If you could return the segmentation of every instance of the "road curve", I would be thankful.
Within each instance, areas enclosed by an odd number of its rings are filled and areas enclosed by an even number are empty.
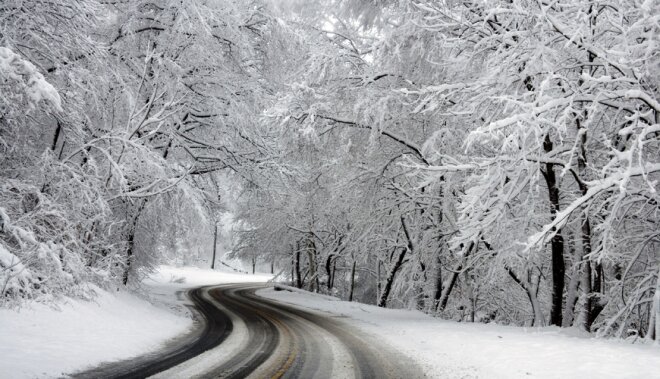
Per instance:
[[[372,337],[363,333],[344,322],[340,318],[302,310],[296,307],[258,297],[254,291],[264,288],[264,284],[236,284],[197,288],[188,292],[199,322],[195,331],[172,342],[161,351],[125,361],[103,365],[94,369],[72,375],[76,378],[143,378],[153,376],[157,378],[384,378],[424,378],[421,370],[403,356]]]

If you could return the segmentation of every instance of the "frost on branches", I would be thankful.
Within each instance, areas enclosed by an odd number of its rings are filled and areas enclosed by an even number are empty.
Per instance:
[[[659,24],[660,4],[650,1],[574,2],[562,3],[527,1],[416,1],[391,1],[379,9],[361,1],[341,1],[340,12],[299,10],[294,19],[305,19],[309,28],[289,26],[303,57],[290,62],[290,82],[265,114],[267,120],[286,137],[280,144],[279,172],[269,175],[266,193],[253,188],[254,197],[242,204],[242,217],[250,227],[242,231],[238,246],[247,251],[271,251],[270,255],[290,261],[287,275],[296,285],[387,306],[415,308],[457,320],[574,327],[608,336],[657,339],[658,300],[657,284],[660,273],[660,179]]]
[[[89,0],[23,1],[0,16],[8,31],[0,36],[0,179],[3,300],[65,292],[88,280],[129,286],[161,261],[207,263],[221,224],[230,209],[234,228],[224,243],[234,256],[275,272],[298,287],[386,307],[413,308],[449,319],[531,326],[573,327],[603,336],[658,339],[660,254],[660,75],[659,2],[630,0],[551,2],[523,0],[502,1],[354,0],[268,3],[263,1],[179,2],[144,0],[110,4]]]
[[[262,2],[197,2],[175,3],[158,0],[143,0],[118,4],[88,0],[46,1],[3,1],[0,23],[4,26],[0,38],[0,96],[0,207],[2,213],[0,274],[3,306],[15,305],[26,299],[45,301],[62,294],[86,296],[86,283],[93,282],[102,286],[138,286],[142,276],[160,263],[177,262],[204,264],[209,261],[214,225],[225,205],[218,197],[228,172],[249,178],[249,169],[266,151],[254,126],[270,84],[263,78],[270,69],[269,56],[280,42],[275,21],[267,17]]]
[[[2,94],[4,104],[26,104],[29,110],[34,110],[41,100],[50,104],[55,110],[62,111],[60,96],[56,89],[49,83],[45,79],[32,63],[20,57],[7,47],[0,47],[0,78],[2,78],[3,88]]]
[[[76,234],[74,222],[75,208],[59,203],[45,190],[50,183],[45,183],[41,190],[25,180],[3,177],[0,187],[0,305],[20,299],[45,299],[58,294],[83,294],[81,284],[90,278],[85,275],[87,270],[80,254],[81,240]],[[0,47],[0,76],[2,80],[2,97],[3,107],[0,122],[0,139],[4,144],[1,157],[5,159],[11,156],[12,137],[21,132],[6,129],[11,122],[20,124],[21,118],[43,105],[57,111],[62,111],[62,103],[57,91],[32,64],[5,47]],[[46,177],[56,172],[57,168],[52,166],[52,157],[46,153],[41,159],[43,173]],[[66,181],[57,184],[64,186]]]

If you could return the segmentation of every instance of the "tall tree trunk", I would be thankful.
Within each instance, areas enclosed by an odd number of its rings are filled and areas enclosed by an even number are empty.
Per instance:
[[[307,250],[309,270],[310,277],[309,284],[309,290],[313,292],[318,292],[319,286],[319,282],[317,270],[316,253],[316,247],[314,242],[311,238],[311,235],[307,241]]]
[[[449,297],[458,279],[458,277],[463,267],[472,251],[475,247],[476,243],[471,242],[468,249],[462,258],[462,262],[458,264],[451,274],[446,285],[443,284],[443,290],[439,302],[437,309],[440,312],[444,311],[448,302]]]
[[[472,284],[472,278],[469,277],[469,270],[466,270],[463,272],[464,276],[464,281],[466,290],[466,294],[470,305],[469,322],[475,323],[476,296],[475,295],[474,287]]]
[[[379,298],[380,299],[382,287],[381,278],[381,261],[378,257],[377,259],[377,292],[376,301],[378,302]]]
[[[291,259],[291,285],[293,286],[296,279],[295,278],[295,253],[292,253]]]
[[[350,289],[348,301],[351,302],[353,301],[355,282],[356,262],[355,258],[353,261],[351,271]]]
[[[443,288],[442,275],[442,268],[440,255],[438,254],[436,258],[436,279],[434,293],[434,298],[433,311],[437,312],[438,310]]]
[[[402,265],[407,252],[412,252],[414,248],[411,237],[408,230],[405,219],[402,215],[401,220],[402,228],[406,237],[408,242],[406,248],[401,250],[396,260],[392,266],[387,276],[384,288],[381,294],[377,305],[380,307],[386,307],[387,303],[392,287],[395,277]]]
[[[591,259],[589,255],[592,251],[591,247],[590,230],[590,226],[588,218],[583,215],[581,217],[581,230],[583,250],[582,265],[582,282],[583,294],[585,297],[582,311],[582,315],[578,318],[582,323],[581,327],[586,331],[590,331],[592,322],[594,318],[592,314],[594,301],[592,283],[592,274]]]
[[[332,263],[334,255],[335,254],[329,254],[326,260],[325,267],[327,278],[327,287],[328,291],[331,291],[333,286],[332,269]]]
[[[303,284],[301,276],[300,261],[300,241],[296,242],[295,258],[295,263],[296,283],[296,287],[298,288],[302,288]]]
[[[92,240],[94,238],[95,232],[98,226],[99,222],[97,219],[96,221],[94,221],[89,231],[86,232],[85,239],[84,238],[85,245],[88,245]],[[98,259],[99,254],[97,253],[93,253],[95,254],[89,254],[88,256],[87,263],[87,267],[93,267]]]
[[[326,260],[325,267],[327,278],[327,283],[328,291],[332,290],[334,286],[336,265],[336,262],[342,252],[344,251],[345,247],[342,243],[344,236],[340,235],[336,243],[336,247],[333,252],[329,254]],[[348,228],[350,231],[350,223]]]
[[[564,285],[565,268],[564,255],[564,241],[561,229],[553,229],[554,235],[551,241],[551,251],[552,273],[553,284],[552,287],[552,301],[550,321],[551,325],[561,326],[562,322],[562,312]],[[547,185],[549,194],[550,208],[552,219],[554,219],[560,210],[559,200],[560,200],[558,184],[553,163],[545,163],[545,172],[543,172]],[[550,153],[553,149],[553,144],[548,133],[546,134],[544,142],[544,151]]]
[[[602,295],[605,293],[604,282],[605,281],[604,276],[604,272],[602,264],[599,262],[595,262],[594,277],[594,281],[593,290],[597,292],[598,294]]]
[[[134,249],[135,235],[139,218],[147,203],[148,203],[148,199],[142,199],[144,200],[139,200],[139,204],[137,208],[136,213],[133,218],[129,226],[128,234],[127,239],[127,244],[126,259],[125,266],[123,271],[122,280],[123,285],[126,286],[128,282],[130,272],[134,258]]]
[[[212,271],[215,267],[216,258],[217,240],[217,236],[218,230],[217,223],[215,223],[214,233],[213,248],[213,252],[211,266]]]
[[[585,300],[583,305],[582,314],[579,318],[585,331],[590,331],[593,323],[603,308],[600,299],[602,267],[597,267],[595,277],[593,277],[591,261],[592,245],[592,235],[590,219],[586,209],[580,214],[581,232],[583,270],[582,275]],[[576,116],[576,124],[578,132],[579,144],[578,161],[578,172],[576,176],[576,180],[583,196],[587,194],[588,189],[584,182],[584,178],[586,174],[587,160],[586,153],[587,131],[580,120],[580,116]]]
[[[419,310],[426,311],[427,307],[428,299],[425,289],[428,279],[426,271],[426,265],[420,261],[419,263],[420,271],[417,275],[418,277],[416,281],[417,289],[417,309]]]
[[[584,209],[580,216],[581,226],[581,239],[583,247],[583,252],[582,261],[584,262],[583,273],[583,286],[586,296],[581,316],[582,326],[585,330],[590,331],[593,323],[603,309],[602,300],[602,266],[598,262],[594,273],[592,269],[592,237],[591,224],[587,209]],[[587,145],[588,132],[587,127],[583,124],[582,120],[587,119],[587,110],[583,110],[582,114],[576,115],[575,121],[577,129],[579,141],[579,147],[577,160],[578,166],[576,180],[583,196],[587,194],[588,189],[584,182],[586,176],[587,160]],[[592,65],[596,57],[592,52],[588,52],[587,58],[590,64],[582,67],[582,73],[590,76],[595,74],[595,72],[598,68]],[[596,22],[596,15],[591,6],[589,12],[591,15],[590,19],[592,38]],[[577,81],[580,86],[584,83],[581,78]]]
[[[58,156],[58,160],[61,161],[63,157],[64,151],[67,144],[67,140],[66,139],[62,142]]]
[[[383,290],[381,294],[377,305],[380,307],[386,307],[387,303],[392,287],[396,274],[402,265],[406,254],[408,249],[401,249],[401,250],[396,260],[392,266],[386,278],[385,283]]]
[[[51,147],[51,149],[54,153],[56,150],[60,135],[61,135],[62,126],[60,121],[58,120],[56,120],[57,125],[55,130]]]
[[[441,296],[439,301],[438,310],[440,312],[444,311],[447,305],[449,297],[458,279],[459,274],[463,267],[462,263],[457,266],[451,274],[447,285],[443,286],[444,288]]]
[[[134,236],[135,232],[130,232],[127,240],[127,244],[128,248],[127,248],[125,265],[122,277],[122,282],[125,287],[127,284],[129,279],[129,275],[133,259]]]
[[[334,259],[332,262],[332,270],[331,283],[331,287],[335,288],[334,287],[334,284],[336,276],[336,269],[337,259]]]

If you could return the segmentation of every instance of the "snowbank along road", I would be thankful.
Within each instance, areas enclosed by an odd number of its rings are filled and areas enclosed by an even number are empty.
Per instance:
[[[201,322],[195,331],[174,341],[160,352],[106,365],[73,375],[77,378],[140,378],[153,376],[163,378],[186,377],[217,378],[424,378],[422,371],[401,355],[373,338],[343,323],[339,318],[307,311],[256,296],[254,291],[264,288],[263,284],[236,284],[196,288],[187,293]]]

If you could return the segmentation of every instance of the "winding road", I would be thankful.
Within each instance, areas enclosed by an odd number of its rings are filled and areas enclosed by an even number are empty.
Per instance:
[[[129,360],[106,364],[88,371],[74,374],[74,378],[335,378],[403,378],[410,379],[424,377],[420,369],[405,357],[374,338],[352,327],[338,316],[331,316],[303,310],[296,307],[259,297],[254,292],[265,287],[263,284],[236,284],[203,287],[188,291],[187,295],[193,303],[192,309],[198,316],[198,327],[192,332],[173,341],[160,351]]]

